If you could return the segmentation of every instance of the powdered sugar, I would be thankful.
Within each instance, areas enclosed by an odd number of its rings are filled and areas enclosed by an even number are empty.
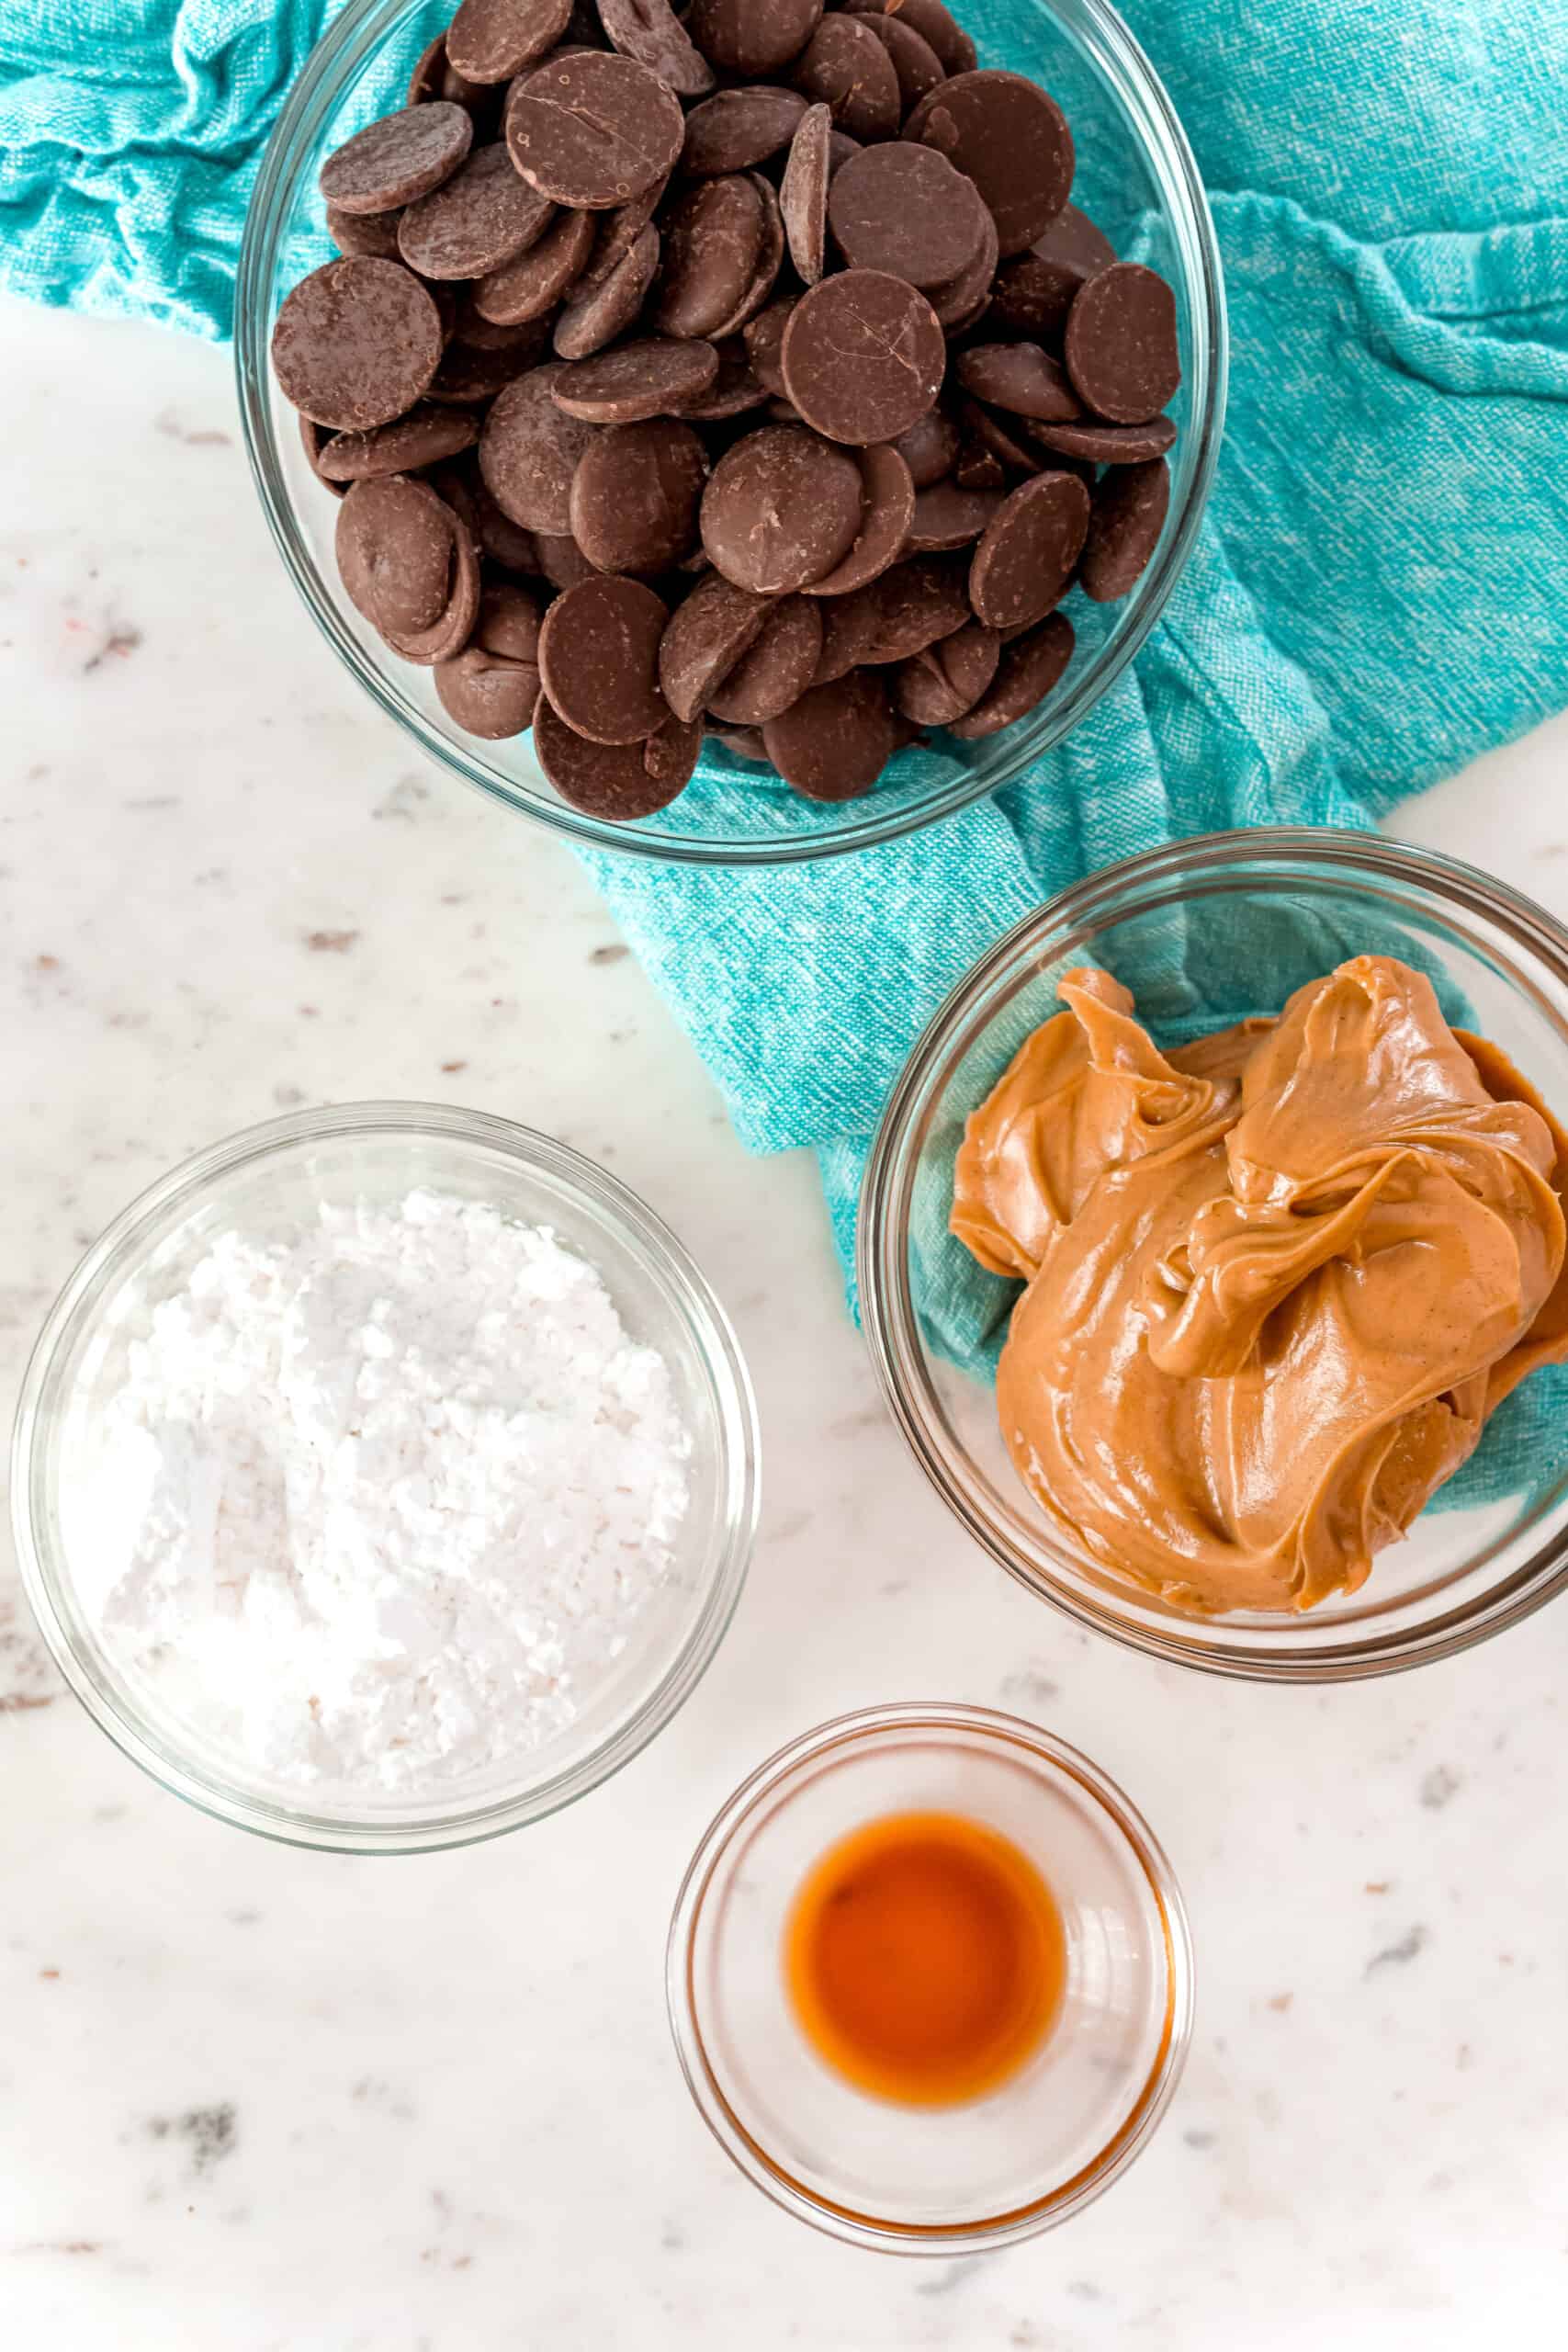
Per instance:
[[[548,1231],[509,1223],[491,1208],[416,1191],[394,1207],[323,1207],[316,1227],[266,1245],[234,1231],[216,1239],[182,1292],[160,1305],[107,1410],[95,1476],[71,1504],[74,1556],[96,1564],[95,1608],[107,1645],[258,1771],[280,1781],[404,1792],[481,1770],[567,1728],[624,1647],[630,1622],[669,1573],[687,1498],[688,1445],[663,1358],[629,1340],[603,1281]]]

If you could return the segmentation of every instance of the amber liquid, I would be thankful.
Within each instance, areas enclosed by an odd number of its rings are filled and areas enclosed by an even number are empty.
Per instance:
[[[990,2092],[1017,2073],[1040,2047],[1055,2021],[1066,1977],[1066,1939],[1058,1906],[1041,1874],[1015,1845],[990,1828],[954,1814],[914,1811],[876,1819],[835,1843],[810,1871],[797,1893],[785,1930],[784,1968],[790,1997],[803,2030],[824,2062],[854,2086],[905,2105],[930,2107],[957,2104]]]

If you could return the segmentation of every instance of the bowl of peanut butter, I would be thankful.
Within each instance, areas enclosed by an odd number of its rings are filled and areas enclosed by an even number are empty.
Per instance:
[[[862,1202],[858,1270],[866,1336],[893,1410],[928,1476],[987,1550],[1030,1589],[1101,1631],[1157,1655],[1230,1674],[1304,1680],[1371,1674],[1450,1654],[1517,1621],[1568,1583],[1568,935],[1544,910],[1473,868],[1371,835],[1265,830],[1185,842],[1109,870],[1051,901],[998,942],[937,1013],[907,1065],[873,1148]]]

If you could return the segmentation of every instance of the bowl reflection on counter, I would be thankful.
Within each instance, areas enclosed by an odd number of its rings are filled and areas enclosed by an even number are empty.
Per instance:
[[[1079,648],[1062,684],[1032,715],[990,740],[968,745],[939,736],[930,748],[904,752],[868,797],[835,805],[807,801],[763,769],[720,752],[668,810],[632,825],[609,824],[568,807],[543,777],[527,737],[484,744],[457,729],[438,703],[430,673],[400,662],[346,599],[332,548],[338,505],[313,476],[301,447],[297,417],[273,381],[268,355],[273,322],[290,286],[332,254],[315,176],[325,155],[377,114],[400,104],[414,59],[453,13],[426,0],[351,0],[305,64],[265,152],[247,219],[236,293],[236,368],[243,432],[263,507],[283,561],[322,637],[378,707],[442,767],[579,843],[667,861],[766,865],[837,854],[916,831],[1010,783],[1083,719],[1133,657],[1168,600],[1199,528],[1218,453],[1224,404],[1226,346],[1220,260],[1197,168],[1166,93],[1125,25],[1104,0],[1019,0],[1005,60],[987,55],[981,29],[981,63],[1011,62],[1054,89],[1079,134],[1077,196],[1121,245],[1137,229],[1137,254],[1165,274],[1175,292],[1185,383],[1172,409],[1181,431],[1171,458],[1172,494],[1163,541],[1134,592],[1115,607],[1068,600]]]
[[[1249,1013],[1276,1013],[1292,990],[1359,952],[1393,954],[1431,976],[1450,1018],[1495,1041],[1559,1114],[1568,1111],[1568,930],[1508,887],[1461,863],[1367,834],[1262,829],[1190,841],[1125,862],[1062,894],[1010,932],[955,989],[916,1046],[886,1109],[865,1171],[858,1241],[859,1288],[866,1337],[893,1412],[926,1473],[960,1521],[1025,1588],[1116,1640],[1175,1661],[1236,1676],[1314,1682],[1378,1673],[1447,1656],[1515,1623],[1568,1584],[1568,1452],[1561,1371],[1533,1374],[1491,1420],[1475,1456],[1399,1543],[1378,1555],[1366,1584],[1300,1615],[1188,1616],[1109,1572],[1050,1527],[1017,1478],[998,1428],[989,1377],[1019,1287],[983,1272],[948,1229],[954,1160],[965,1123],[1028,1035],[1057,1010],[1056,983],[1073,965],[1100,964],[1130,987],[1157,1045],[1174,1045]]]

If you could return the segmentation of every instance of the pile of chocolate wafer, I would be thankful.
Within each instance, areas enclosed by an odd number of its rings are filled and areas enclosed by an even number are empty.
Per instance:
[[[352,604],[402,659],[428,666],[451,720],[491,741],[532,730],[540,767],[569,804],[612,822],[650,817],[685,788],[706,733],[817,801],[869,793],[896,752],[934,727],[972,741],[1022,719],[1063,678],[1076,642],[1061,601],[1074,584],[1100,603],[1124,597],[1152,557],[1166,522],[1179,363],[1176,300],[1163,277],[1124,261],[1071,201],[1074,141],[1055,99],[1020,74],[978,69],[974,44],[941,0],[468,0],[418,64],[406,104],[329,155],[319,177],[339,256],[288,294],[274,329],[273,361],[320,481],[340,495],[337,564]]]

